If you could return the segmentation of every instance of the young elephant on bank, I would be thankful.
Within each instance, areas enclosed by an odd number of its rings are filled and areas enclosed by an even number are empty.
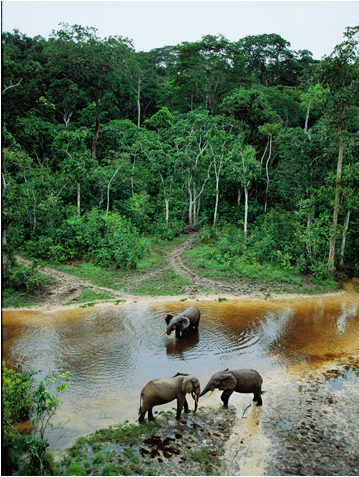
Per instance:
[[[253,401],[257,401],[257,406],[262,406],[262,400],[261,396],[262,388],[263,379],[256,370],[249,369],[230,370],[226,369],[212,375],[207,384],[200,395],[201,396],[205,395],[208,391],[211,391],[209,398],[216,388],[223,391],[221,398],[224,408],[228,408],[228,402],[229,398],[234,391],[240,393],[253,393],[254,397]]]
[[[171,334],[170,339],[176,334],[176,338],[185,337],[188,333],[190,329],[198,330],[199,323],[200,319],[200,311],[196,306],[192,305],[184,310],[184,311],[174,316],[173,314],[168,314],[165,319],[167,326],[166,331],[160,335],[160,337],[167,333],[167,336]]]
[[[141,391],[139,415],[139,423],[143,423],[145,414],[148,410],[148,417],[149,421],[155,420],[152,411],[153,407],[170,402],[177,398],[177,407],[176,420],[180,419],[181,413],[183,406],[186,413],[190,412],[186,398],[186,393],[191,394],[195,402],[195,407],[194,412],[196,412],[198,405],[198,401],[200,393],[200,384],[198,379],[193,375],[182,373],[178,373],[171,378],[154,379],[148,382]]]

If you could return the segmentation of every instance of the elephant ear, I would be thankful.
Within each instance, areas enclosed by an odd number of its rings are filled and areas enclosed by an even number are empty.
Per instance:
[[[237,383],[237,381],[233,374],[225,372],[221,377],[221,381],[219,386],[218,389],[222,390],[233,389],[236,387]]]
[[[182,383],[182,392],[185,393],[190,393],[193,391],[194,385],[193,380],[193,376],[190,375],[184,379]]]
[[[190,324],[190,320],[186,317],[182,317],[182,318],[179,323],[180,324],[180,328],[182,331],[187,328],[188,328]]]
[[[167,326],[171,320],[172,319],[174,315],[172,314],[167,314],[166,318],[165,319]]]

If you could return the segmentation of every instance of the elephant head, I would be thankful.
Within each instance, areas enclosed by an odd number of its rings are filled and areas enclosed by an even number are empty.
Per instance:
[[[175,335],[176,331],[183,331],[190,326],[190,322],[189,318],[188,318],[182,314],[176,315],[178,316],[173,316],[172,314],[168,314],[166,318],[167,328],[165,332],[160,335],[160,337],[167,333],[167,335],[173,334],[169,337],[171,338]]]
[[[197,410],[199,397],[200,397],[200,383],[198,379],[194,376],[192,375],[188,375],[183,379],[182,386],[182,392],[185,394],[191,394],[191,395],[195,402],[195,405],[194,412]]]
[[[206,399],[210,397],[216,388],[220,390],[234,390],[237,384],[237,380],[232,373],[230,373],[228,369],[221,371],[216,373],[212,375],[207,384],[200,395],[201,396],[205,395],[209,390],[211,393]]]

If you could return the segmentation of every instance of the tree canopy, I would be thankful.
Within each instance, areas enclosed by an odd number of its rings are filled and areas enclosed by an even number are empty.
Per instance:
[[[323,278],[346,262],[359,263],[358,153],[359,95],[359,26],[347,27],[341,44],[336,46],[332,54],[319,61],[314,60],[310,51],[293,51],[289,42],[276,34],[253,35],[231,42],[222,35],[205,35],[197,42],[185,42],[144,52],[136,52],[131,40],[119,36],[99,38],[96,28],[62,24],[47,41],[41,37],[30,38],[18,31],[3,33],[2,97],[3,129],[2,196],[4,252],[11,254],[20,247],[32,256],[57,261],[65,261],[77,256],[108,266],[135,267],[137,258],[146,250],[142,235],[158,235],[169,239],[189,228],[236,226],[241,234],[248,260],[272,262]],[[278,237],[277,230],[287,230],[285,237]]]

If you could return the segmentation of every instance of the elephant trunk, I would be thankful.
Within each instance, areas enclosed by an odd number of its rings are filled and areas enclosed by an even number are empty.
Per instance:
[[[204,396],[204,395],[210,391],[211,391],[212,394],[215,388],[214,386],[210,386],[207,384],[206,386],[200,394],[200,397]]]
[[[194,411],[195,413],[198,407],[198,402],[200,394],[198,393],[196,393],[192,392],[192,398],[193,398],[195,402],[195,406]]]

